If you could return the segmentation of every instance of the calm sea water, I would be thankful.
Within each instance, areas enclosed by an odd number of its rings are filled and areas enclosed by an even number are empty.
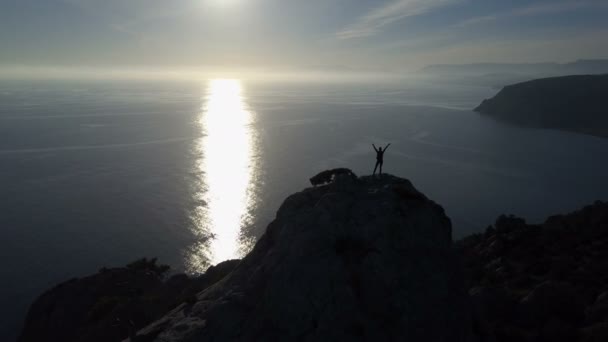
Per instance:
[[[568,212],[598,199],[608,199],[608,140],[557,131],[519,128],[483,118],[469,110],[497,90],[488,88],[406,82],[379,84],[252,83],[235,80],[214,80],[201,82],[0,82],[0,244],[0,280],[0,340],[13,340],[29,303],[43,290],[68,278],[92,273],[102,266],[119,266],[142,256],[157,257],[178,271],[201,272],[211,263],[239,256],[259,237],[286,196],[307,186],[309,177],[326,168],[348,167],[358,174],[370,174],[376,160],[370,144],[393,144],[386,154],[384,171],[411,179],[416,187],[443,206],[453,221],[455,238],[483,229],[501,213],[513,213],[536,223],[550,214]]]

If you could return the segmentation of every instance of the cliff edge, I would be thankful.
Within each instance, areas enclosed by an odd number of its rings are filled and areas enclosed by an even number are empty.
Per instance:
[[[389,175],[378,177],[351,178],[338,176],[331,184],[307,189],[287,198],[255,247],[228,276],[197,295],[196,301],[180,305],[164,317],[138,332],[135,341],[245,341],[249,340],[272,341],[287,340],[310,341],[464,341],[470,338],[470,317],[467,308],[467,295],[453,258],[451,244],[451,225],[442,208],[417,191],[409,181]]]
[[[45,292],[31,306],[19,341],[103,342],[114,341],[237,341],[262,340],[335,341],[339,340],[374,341],[408,340],[413,341],[570,341],[591,342],[608,341],[608,203],[600,201],[569,214],[553,216],[541,224],[528,224],[521,218],[503,215],[483,233],[478,233],[452,244],[450,222],[440,207],[415,189],[409,181],[389,175],[359,178],[339,169],[313,177],[313,183],[320,184],[320,177],[329,184],[306,189],[287,198],[254,249],[242,260],[227,261],[211,268],[203,275],[193,278],[185,275],[163,276],[167,269],[153,260],[143,259],[121,268],[103,269],[94,275],[65,282]]]

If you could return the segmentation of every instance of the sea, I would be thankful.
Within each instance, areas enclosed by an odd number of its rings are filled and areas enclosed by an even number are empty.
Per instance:
[[[385,154],[384,172],[409,179],[423,193],[444,207],[452,222],[454,239],[485,230],[500,214],[514,214],[536,224],[550,215],[570,212],[595,201],[608,199],[608,139],[554,130],[525,128],[499,122],[471,111],[474,107],[499,90],[491,87],[409,79],[382,81],[251,81],[235,79],[192,80],[4,80],[0,81],[0,271],[0,341],[14,341],[30,304],[43,291],[67,279],[93,274],[102,267],[117,267],[143,257],[156,258],[176,271],[197,274],[220,261],[242,257],[263,233],[285,197],[310,186],[309,178],[323,170],[345,166],[359,175],[371,174],[376,160],[373,146],[391,145]]]

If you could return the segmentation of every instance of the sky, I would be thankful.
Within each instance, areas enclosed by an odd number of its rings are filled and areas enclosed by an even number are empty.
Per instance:
[[[371,71],[411,70],[431,64],[457,64],[483,62],[565,62],[580,59],[608,58],[608,0],[276,0],[0,0],[0,68],[58,67],[63,68],[129,68],[173,70],[206,69],[229,70],[348,70]]]

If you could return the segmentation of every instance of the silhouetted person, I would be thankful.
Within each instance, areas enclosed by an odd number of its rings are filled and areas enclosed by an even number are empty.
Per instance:
[[[376,148],[374,144],[372,144],[373,147],[376,152],[376,161],[377,159],[373,173],[374,176],[376,172],[376,170],[379,166],[379,174],[382,174],[383,157],[384,153],[386,150],[391,144],[389,143],[383,150],[382,147]]]

